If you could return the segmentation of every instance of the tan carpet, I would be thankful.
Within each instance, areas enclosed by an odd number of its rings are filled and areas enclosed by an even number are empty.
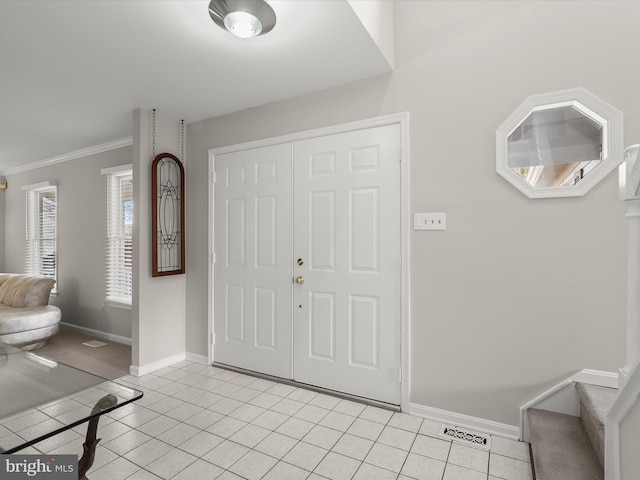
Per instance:
[[[530,426],[532,456],[536,480],[604,480],[604,473],[591,444],[585,432],[580,418],[562,414],[534,409],[528,409],[528,415]]]
[[[60,332],[51,338],[46,346],[33,352],[34,353],[108,379],[112,380],[128,374],[131,363],[131,347],[126,345],[95,337],[67,329],[61,328]],[[107,344],[99,347],[91,347],[82,344],[93,340]]]

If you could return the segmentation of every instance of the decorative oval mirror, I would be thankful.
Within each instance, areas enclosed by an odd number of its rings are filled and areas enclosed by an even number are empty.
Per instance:
[[[179,274],[185,273],[184,216],[184,169],[179,159],[170,153],[162,153],[155,156],[152,166],[152,276],[159,276]]]
[[[584,195],[595,185],[623,161],[622,113],[582,88],[563,91],[529,97],[496,131],[496,168],[498,173],[530,198],[546,198]]]

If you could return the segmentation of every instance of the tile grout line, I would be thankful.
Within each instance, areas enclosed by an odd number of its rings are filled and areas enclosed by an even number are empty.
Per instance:
[[[310,391],[301,387],[297,387],[283,395],[270,392],[273,388],[283,384],[257,378],[250,381],[242,376],[249,377],[242,373],[230,376],[228,372],[210,371],[204,374],[205,370],[216,367],[203,366],[198,368],[190,367],[197,364],[184,362],[179,366],[164,367],[161,374],[149,374],[149,378],[135,377],[136,381],[126,375],[121,382],[140,389],[148,390],[148,395],[158,394],[158,398],[148,404],[132,404],[131,410],[124,415],[109,416],[111,422],[101,425],[101,429],[113,424],[122,425],[138,433],[148,437],[141,444],[134,443],[132,448],[120,454],[107,447],[105,447],[114,457],[94,471],[105,468],[110,464],[119,459],[129,462],[137,468],[136,472],[143,470],[149,474],[156,475],[148,469],[148,465],[143,466],[128,459],[125,455],[147,443],[153,439],[164,444],[170,451],[177,450],[194,458],[171,476],[179,477],[186,470],[191,467],[199,460],[210,463],[224,472],[234,473],[229,469],[245,458],[249,452],[253,451],[270,458],[275,463],[262,474],[260,478],[267,476],[278,464],[283,463],[307,471],[298,465],[285,461],[284,458],[301,442],[324,450],[323,455],[313,469],[307,476],[318,475],[318,469],[331,453],[342,456],[359,463],[350,478],[356,477],[365,464],[392,473],[397,478],[401,476],[418,438],[422,435],[431,438],[437,438],[427,432],[431,427],[423,433],[421,432],[425,419],[420,419],[416,432],[405,428],[394,422],[395,415],[408,415],[402,413],[394,412],[382,423],[370,419],[366,416],[367,404],[360,404],[363,408],[357,413],[336,410],[343,401],[358,403],[350,399],[335,398],[335,402],[324,398],[320,395],[332,396],[325,393],[315,392],[304,401],[300,395],[300,391]],[[377,444],[400,450],[406,453],[398,473],[371,463],[365,461]],[[226,441],[247,449],[240,458],[226,468],[221,467],[202,458]],[[270,436],[277,433],[285,436],[294,442],[291,447],[279,457],[261,451],[256,448]],[[203,433],[217,436],[221,441],[205,452],[201,454],[190,453],[184,446],[191,439]],[[334,449],[343,439],[348,439],[347,434],[373,443],[363,451],[362,461],[359,453],[354,452],[355,457]],[[305,440],[316,427],[324,427],[340,434],[329,448],[309,442]],[[250,447],[230,438],[250,425],[263,430],[267,432],[266,436]],[[292,419],[308,422],[313,426],[299,438],[276,431],[285,423]],[[375,437],[364,437],[349,431],[358,420],[367,421],[381,426],[380,430]],[[185,439],[170,443],[170,436],[166,436],[166,441],[158,437],[183,424],[198,431]],[[217,435],[208,429],[225,419],[242,422],[242,426],[226,436]],[[353,420],[344,429],[320,424],[331,413],[350,416]],[[407,447],[401,446],[400,436],[388,438],[384,443],[380,441],[385,431],[389,432],[391,427],[414,435],[412,440]],[[152,436],[140,429],[152,422],[162,422],[164,417],[177,423]],[[305,419],[314,417],[296,416],[306,405],[328,410],[318,421],[310,421]],[[188,424],[188,420],[205,412],[212,412],[222,416],[209,425]],[[283,422],[266,427],[261,424],[253,423],[260,417],[269,412],[281,415],[285,418]],[[254,416],[248,421],[230,415],[247,405],[262,409],[258,415]],[[272,408],[286,399],[303,404],[292,413],[284,413]],[[190,406],[196,412],[183,419],[169,415],[173,410],[177,410],[185,405]],[[255,399],[265,394],[271,395],[279,399],[266,408],[264,403],[260,403]],[[208,394],[217,395],[217,400],[210,405],[204,406],[198,403],[198,399]],[[230,410],[222,414],[213,407],[218,404],[228,400]],[[450,462],[452,451],[452,445],[450,441],[449,449],[444,463],[443,478]],[[504,451],[505,457],[514,460],[519,460],[517,452],[510,448]],[[57,450],[69,446],[79,439],[71,440],[66,439],[64,443],[55,445],[50,449]],[[173,408],[166,409],[165,405],[159,404],[169,399],[181,402]],[[490,450],[487,459],[487,478],[490,477],[491,455],[503,456]],[[153,417],[145,420],[138,424],[135,416],[143,417],[152,413]],[[129,433],[125,432],[110,438],[105,443],[114,441]],[[210,385],[220,381],[219,385],[199,388],[199,384],[205,382]],[[224,394],[218,393],[215,388],[228,389]],[[257,395],[247,398],[253,392],[244,392],[245,389],[255,391]],[[201,399],[202,403],[208,403],[207,399]],[[128,416],[132,417],[128,420],[122,421]],[[231,386],[237,387],[233,392]],[[135,472],[126,478],[136,475]],[[167,394],[162,390],[172,392]],[[77,430],[71,429],[78,435]],[[202,418],[207,418],[205,413]],[[50,418],[48,414],[41,412]],[[133,427],[127,423],[132,423]]]

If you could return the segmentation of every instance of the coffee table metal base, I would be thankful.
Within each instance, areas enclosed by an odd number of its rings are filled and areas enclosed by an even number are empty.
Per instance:
[[[83,454],[78,463],[78,476],[79,480],[88,480],[85,473],[92,467],[95,457],[95,450],[101,439],[97,439],[97,429],[100,416],[96,416],[89,421],[85,441],[83,445]],[[113,406],[117,403],[117,398],[111,394],[108,394],[100,399],[93,408],[92,415],[99,413]]]

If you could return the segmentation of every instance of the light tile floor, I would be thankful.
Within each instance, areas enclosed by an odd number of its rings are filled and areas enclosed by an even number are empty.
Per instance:
[[[184,362],[141,377],[127,376],[118,380],[143,390],[144,398],[102,417],[98,434],[102,440],[97,449],[95,462],[88,475],[90,480],[143,480],[158,479],[191,480],[388,480],[532,480],[528,445],[494,436],[490,452],[474,448],[439,437],[441,424],[432,421],[230,371],[190,362]],[[18,453],[81,453],[86,424]]]

